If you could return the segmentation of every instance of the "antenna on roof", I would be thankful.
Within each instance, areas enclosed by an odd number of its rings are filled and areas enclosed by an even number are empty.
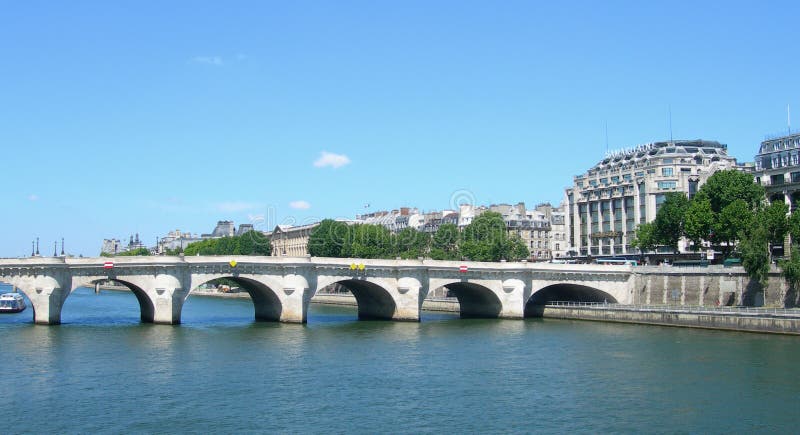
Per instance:
[[[608,124],[606,120],[605,125],[605,138],[606,152],[607,154],[609,149],[608,132]]]
[[[669,123],[670,143],[673,143],[673,137],[672,122],[671,109],[671,105],[668,105]]]
[[[788,133],[791,134],[791,127],[790,110],[790,106],[787,102],[787,119]]]

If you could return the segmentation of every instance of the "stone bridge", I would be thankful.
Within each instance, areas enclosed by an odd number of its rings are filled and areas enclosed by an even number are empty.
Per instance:
[[[214,280],[224,278],[234,281],[251,295],[256,320],[306,323],[310,299],[321,289],[337,283],[349,289],[357,300],[359,318],[419,321],[422,303],[429,291],[444,287],[458,298],[462,317],[524,318],[527,307],[538,306],[550,300],[580,300],[627,304],[633,302],[634,280],[631,266],[524,263],[492,263],[419,260],[374,260],[304,257],[194,256],[188,257],[45,258],[0,259],[0,281],[13,285],[30,299],[34,314],[34,322],[41,324],[60,324],[62,305],[72,292],[79,288],[110,280],[128,287],[137,296],[143,322],[180,324],[182,308],[192,289]]]

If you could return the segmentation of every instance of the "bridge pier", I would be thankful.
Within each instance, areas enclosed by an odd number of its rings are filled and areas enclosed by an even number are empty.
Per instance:
[[[152,313],[145,313],[143,306],[142,321],[148,323],[172,325],[176,325],[181,323],[181,317],[182,307],[185,301],[186,295],[182,288],[157,288],[147,294],[152,305]]]

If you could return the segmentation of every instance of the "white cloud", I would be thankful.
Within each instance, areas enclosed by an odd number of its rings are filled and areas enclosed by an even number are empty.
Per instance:
[[[218,56],[197,56],[192,59],[194,63],[210,65],[217,66],[222,66],[224,62],[222,58]]]
[[[303,200],[296,200],[298,201],[293,201],[289,203],[289,205],[292,209],[305,210],[309,209],[312,205],[308,202]]]
[[[320,157],[312,164],[316,167],[329,167],[338,168],[346,165],[350,163],[350,159],[346,155],[340,154],[331,153],[324,151],[320,153]]]
[[[39,196],[35,194],[31,194],[28,196],[28,200],[33,201],[37,201],[39,200]]]
[[[214,209],[220,212],[233,213],[241,212],[251,210],[258,208],[258,205],[253,203],[238,201],[230,201],[228,202],[224,202],[218,203],[214,205]]]

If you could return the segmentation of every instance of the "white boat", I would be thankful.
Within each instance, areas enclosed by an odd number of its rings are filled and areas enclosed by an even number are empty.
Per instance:
[[[26,304],[23,297],[20,293],[6,293],[4,294],[0,294],[0,313],[17,313],[26,310]]]

